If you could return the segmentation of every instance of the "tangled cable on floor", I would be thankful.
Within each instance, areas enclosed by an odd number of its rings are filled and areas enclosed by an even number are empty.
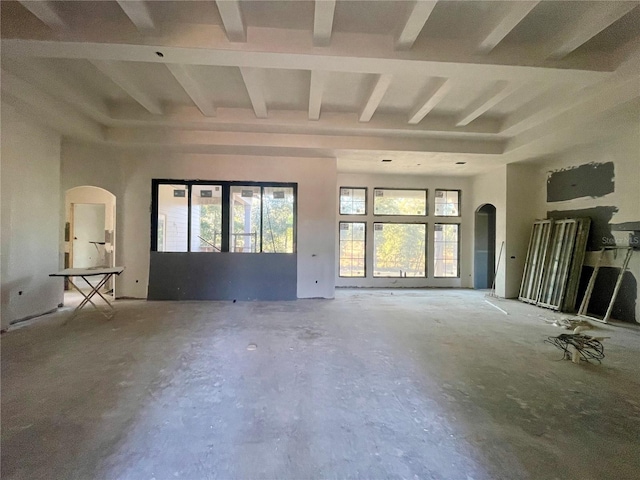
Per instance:
[[[559,349],[563,351],[563,359],[573,360],[576,364],[581,359],[588,362],[595,359],[599,364],[604,357],[604,348],[602,344],[599,340],[589,336],[580,334],[562,334],[556,337],[551,336],[543,342],[556,346]]]

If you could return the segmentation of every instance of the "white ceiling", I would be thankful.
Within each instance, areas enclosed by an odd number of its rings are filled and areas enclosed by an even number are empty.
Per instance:
[[[336,157],[340,171],[443,175],[473,175],[505,163],[543,158],[592,141],[615,136],[624,125],[637,124],[640,110],[640,1],[352,1],[348,0],[288,1],[1,1],[2,99],[19,107],[73,139],[121,148],[153,149],[204,153]]]

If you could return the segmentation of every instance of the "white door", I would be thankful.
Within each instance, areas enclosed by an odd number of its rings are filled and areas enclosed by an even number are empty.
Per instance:
[[[73,204],[73,233],[72,256],[72,268],[87,268],[105,265],[105,250],[104,246],[105,238],[105,204]]]

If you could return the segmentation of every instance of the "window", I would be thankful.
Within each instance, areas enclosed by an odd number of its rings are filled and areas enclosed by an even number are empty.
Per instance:
[[[436,189],[435,194],[435,216],[460,216],[460,190],[446,190]]]
[[[374,224],[374,277],[426,277],[426,224],[375,223]]]
[[[156,221],[156,238],[160,237],[161,241],[157,243],[160,251],[175,252],[186,252],[188,244],[188,206],[187,185],[177,184],[168,184],[158,185],[157,198],[157,216],[162,220]]]
[[[366,224],[363,222],[340,222],[339,229],[339,242],[340,254],[339,277],[365,277],[365,250]]]
[[[415,215],[423,216],[427,214],[427,190],[390,189],[376,188],[374,191],[374,215]]]
[[[434,229],[434,277],[459,277],[459,224],[435,224]]]
[[[191,191],[191,251],[196,252],[218,252],[222,251],[222,185],[193,185]]]
[[[340,215],[366,215],[366,208],[367,188],[362,188],[340,187]]]
[[[293,253],[294,249],[294,189],[291,187],[264,187],[262,199],[263,205],[263,228],[262,251],[265,253]]]
[[[260,251],[261,213],[261,187],[257,186],[231,186],[231,220],[230,237],[229,241],[230,245],[230,251],[244,253],[255,253]]]
[[[220,182],[153,180],[152,249],[156,251],[179,252],[295,253],[295,228],[296,184],[244,182]]]
[[[158,251],[166,251],[165,237],[164,233],[166,229],[166,214],[158,214],[157,237],[157,241]]]

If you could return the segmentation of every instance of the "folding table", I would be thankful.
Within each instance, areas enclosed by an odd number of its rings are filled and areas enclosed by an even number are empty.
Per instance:
[[[83,268],[68,268],[49,275],[52,277],[66,277],[68,281],[84,298],[78,306],[74,310],[69,320],[75,317],[79,312],[83,308],[89,303],[98,311],[108,319],[114,318],[115,310],[109,301],[99,290],[115,275],[119,275],[124,271],[124,267],[105,267]],[[71,279],[71,277],[79,277],[83,279],[91,290],[86,295]],[[106,312],[98,307],[92,299],[96,295],[100,296],[108,307]],[[95,276],[103,276],[95,286],[86,278]]]

